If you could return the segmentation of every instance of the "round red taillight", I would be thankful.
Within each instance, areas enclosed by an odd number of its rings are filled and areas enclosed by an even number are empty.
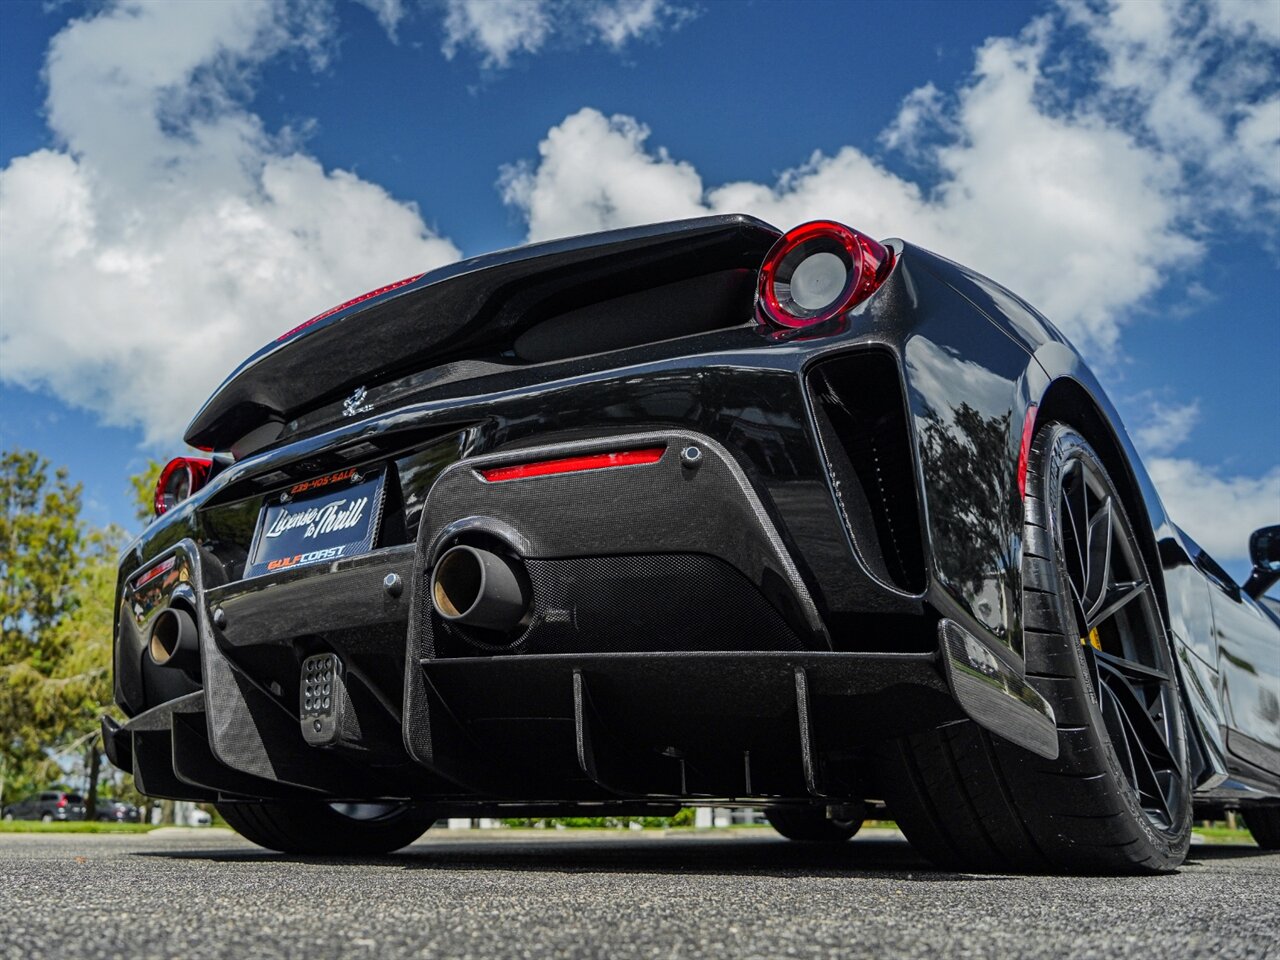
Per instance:
[[[157,517],[184,500],[203,486],[208,477],[212,461],[205,459],[180,457],[172,460],[163,468],[157,482],[154,503],[154,510]]]
[[[777,325],[790,328],[807,327],[841,315],[871,295],[887,275],[892,262],[892,253],[879,242],[842,224],[829,221],[814,221],[796,227],[777,240],[767,255],[760,271],[757,294],[757,308],[762,318]]]

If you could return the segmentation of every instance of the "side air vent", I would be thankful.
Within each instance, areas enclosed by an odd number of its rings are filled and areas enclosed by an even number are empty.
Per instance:
[[[894,359],[886,352],[875,350],[842,356],[816,365],[808,375],[808,385],[831,486],[852,545],[874,576],[909,593],[921,593],[926,585],[918,496],[901,382]]]

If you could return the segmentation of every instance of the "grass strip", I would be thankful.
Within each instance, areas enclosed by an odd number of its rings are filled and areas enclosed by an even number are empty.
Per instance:
[[[75,821],[59,822],[23,821],[0,821],[0,834],[7,833],[145,833],[155,829],[160,825],[103,821]]]

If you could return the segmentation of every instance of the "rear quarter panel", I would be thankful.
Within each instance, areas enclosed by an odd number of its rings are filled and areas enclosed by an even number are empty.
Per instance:
[[[1139,531],[1148,568],[1154,575],[1182,677],[1182,686],[1204,757],[1203,783],[1224,777],[1228,768],[1224,728],[1228,721],[1221,670],[1221,631],[1216,629],[1210,593],[1214,590],[1195,563],[1194,551],[1171,519],[1137,451],[1109,397],[1082,357],[1049,320],[1014,293],[958,264],[938,258],[929,264],[959,295],[1035,358],[1019,388],[1023,404],[1034,403],[1046,411],[1045,398],[1056,394],[1085,398],[1091,419],[1096,421],[1093,442],[1102,454],[1121,489],[1128,492],[1126,508]],[[1241,683],[1250,710],[1271,716],[1277,691],[1255,689],[1259,684]],[[1260,701],[1269,691],[1271,699],[1264,705]],[[1259,732],[1271,737],[1275,732],[1268,728]]]

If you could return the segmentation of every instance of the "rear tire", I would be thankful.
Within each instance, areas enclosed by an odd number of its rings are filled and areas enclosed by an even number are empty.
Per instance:
[[[1058,727],[1059,757],[1048,762],[967,722],[888,743],[882,757],[881,784],[889,810],[915,848],[941,867],[969,870],[1099,873],[1171,872],[1183,861],[1189,846],[1192,812],[1186,766],[1185,726],[1172,655],[1141,552],[1117,492],[1096,454],[1078,432],[1054,422],[1039,429],[1029,456],[1022,541],[1023,619],[1027,681],[1053,706]]]
[[[437,818],[433,811],[412,805],[397,805],[383,814],[369,817],[347,815],[328,803],[300,803],[260,801],[216,804],[217,810],[234,830],[246,839],[265,848],[291,854],[342,856],[376,855],[399,849],[413,842],[427,830]]]
[[[1242,811],[1244,820],[1259,848],[1266,850],[1280,850],[1280,807],[1254,807]]]
[[[789,840],[810,843],[842,843],[855,836],[864,821],[859,813],[856,818],[844,819],[829,818],[824,807],[805,809],[793,809],[775,808],[766,810],[765,814],[771,826],[781,835]],[[847,817],[849,811],[843,811]]]

